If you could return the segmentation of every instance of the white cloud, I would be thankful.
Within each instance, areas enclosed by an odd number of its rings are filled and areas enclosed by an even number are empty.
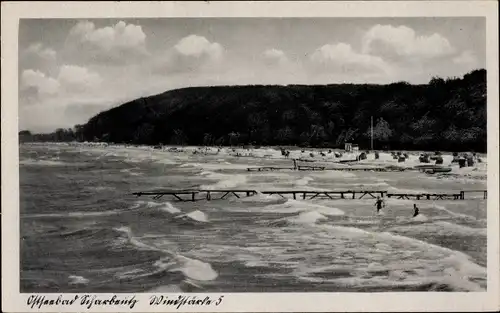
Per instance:
[[[472,50],[466,50],[461,53],[456,55],[450,62],[450,69],[453,69],[448,74],[451,76],[461,76],[463,73],[472,71],[481,67],[478,59],[476,55]]]
[[[51,48],[45,47],[41,42],[36,42],[23,49],[20,47],[19,60],[19,69],[36,69],[43,72],[48,70],[56,64],[57,54],[55,50]]]
[[[266,62],[272,64],[278,64],[283,65],[289,62],[289,60],[285,53],[281,50],[275,49],[269,49],[265,51],[264,51],[263,55]]]
[[[83,67],[72,65],[64,65],[59,68],[54,78],[38,70],[27,69],[21,73],[21,86],[19,95],[20,117],[20,127],[37,131],[52,131],[58,127],[71,127],[78,123],[83,123],[87,119],[100,111],[107,109],[113,104],[118,104],[119,98],[119,89],[109,91],[110,86],[98,73]]]
[[[26,54],[33,55],[38,57],[44,60],[55,60],[56,58],[56,51],[50,48],[44,47],[43,47],[42,43],[34,43],[29,46],[25,51]]]
[[[101,77],[98,73],[90,71],[86,68],[74,65],[63,65],[60,69],[58,77],[58,81],[66,88],[72,90],[86,90],[97,87],[102,81]]]
[[[40,100],[63,96],[72,96],[81,94],[82,92],[87,93],[94,91],[102,83],[102,79],[99,74],[91,71],[85,68],[73,65],[63,65],[59,70],[59,72],[56,78],[51,77],[38,70],[29,69],[22,72],[21,77],[21,97],[26,96]],[[37,91],[34,94],[33,90]]]
[[[219,65],[225,52],[224,47],[218,43],[210,41],[203,36],[195,35],[190,35],[181,39],[169,50],[165,54],[153,59],[148,66],[148,70],[155,73],[170,74],[186,72],[195,72],[199,73],[218,69],[217,65]]]
[[[37,70],[28,69],[23,71],[21,75],[21,90],[27,90],[31,88],[35,88],[38,94],[43,96],[48,95],[56,94],[59,90],[61,84],[55,79],[47,76],[43,73]]]
[[[374,26],[366,32],[362,39],[363,47],[363,52],[366,53],[389,56],[394,55],[401,57],[415,57],[432,58],[444,56],[452,54],[455,50],[447,39],[439,34],[435,33],[429,36],[418,36],[413,29],[405,26],[401,26],[395,27],[391,25],[381,25],[379,24]]]
[[[475,52],[469,51],[471,50],[466,50],[459,55],[452,59],[455,64],[469,66],[475,66],[477,63],[477,59],[474,53]]]
[[[121,21],[112,26],[97,28],[93,22],[84,21],[78,23],[70,30],[67,42],[69,46],[70,54],[78,54],[88,58],[91,56],[93,61],[105,60],[106,61],[126,61],[132,57],[144,56],[148,54],[146,47],[146,35],[140,25],[128,24]]]
[[[316,69],[330,70],[340,71],[344,73],[363,74],[361,73],[380,72],[388,72],[390,69],[389,65],[380,57],[356,52],[349,44],[343,43],[339,43],[335,44],[327,44],[319,48],[311,54],[310,59],[316,66]]]
[[[198,58],[206,56],[212,59],[218,59],[223,55],[224,50],[220,44],[211,42],[204,37],[196,35],[190,35],[183,38],[174,46],[175,51],[180,54],[186,56],[194,57]]]

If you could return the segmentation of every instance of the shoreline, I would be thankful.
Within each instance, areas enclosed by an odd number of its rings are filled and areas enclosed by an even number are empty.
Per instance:
[[[340,152],[352,154],[357,154],[354,152],[345,152],[345,150],[341,148],[329,148],[307,147],[271,145],[266,146],[262,145],[257,147],[251,146],[219,146],[189,145],[158,145],[136,144],[126,144],[102,142],[50,142],[34,141],[32,142],[19,142],[19,146],[28,145],[46,145],[75,146],[98,147],[127,148],[142,148],[159,151],[168,152],[171,152],[165,149],[175,148],[182,151],[183,149],[190,150],[220,149],[231,150],[274,150],[278,151],[281,149],[293,151],[316,152],[327,152],[331,150],[332,152]],[[389,149],[375,149],[371,151],[368,149],[359,149],[358,153],[366,153],[370,154],[374,152],[390,153],[395,152],[407,153],[411,155],[419,155],[423,153],[432,154],[432,155],[437,151],[444,155],[451,155],[454,153],[463,154],[474,153],[483,158],[487,158],[487,152],[459,151],[429,150]],[[155,148],[159,146],[162,148]]]

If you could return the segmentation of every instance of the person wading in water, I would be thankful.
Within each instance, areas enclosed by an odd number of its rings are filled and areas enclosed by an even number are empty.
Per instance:
[[[413,217],[417,217],[415,216],[419,215],[419,209],[416,205],[415,203],[414,206],[414,213]]]
[[[380,197],[377,197],[376,203],[375,204],[377,208],[377,212],[378,214],[381,209],[382,209],[383,205],[383,201],[384,200],[380,199]]]

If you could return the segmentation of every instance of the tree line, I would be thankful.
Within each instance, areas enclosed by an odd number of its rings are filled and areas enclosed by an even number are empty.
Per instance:
[[[373,117],[373,141],[375,149],[473,151],[486,152],[486,70],[481,69],[470,72],[461,78],[432,78],[428,84],[417,85],[401,82],[386,85],[354,84],[268,86],[228,86],[183,88],[148,97],[137,99],[96,115],[83,125],[77,125],[72,129],[59,129],[49,134],[33,134],[23,136],[23,141],[102,141],[111,143],[185,145],[279,145],[309,147],[343,147],[345,142],[357,143],[364,149],[370,149],[372,132],[371,123]]]

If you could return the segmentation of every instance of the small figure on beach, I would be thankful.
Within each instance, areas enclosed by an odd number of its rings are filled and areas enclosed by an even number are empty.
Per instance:
[[[384,203],[382,199],[381,200],[379,196],[378,196],[375,204],[377,208],[377,213],[379,213],[382,208]]]
[[[415,203],[414,206],[414,212],[413,217],[417,217],[415,216],[419,215],[419,209],[416,205]]]
[[[466,167],[466,160],[465,156],[460,156],[458,160],[459,165],[459,169],[460,168]]]

